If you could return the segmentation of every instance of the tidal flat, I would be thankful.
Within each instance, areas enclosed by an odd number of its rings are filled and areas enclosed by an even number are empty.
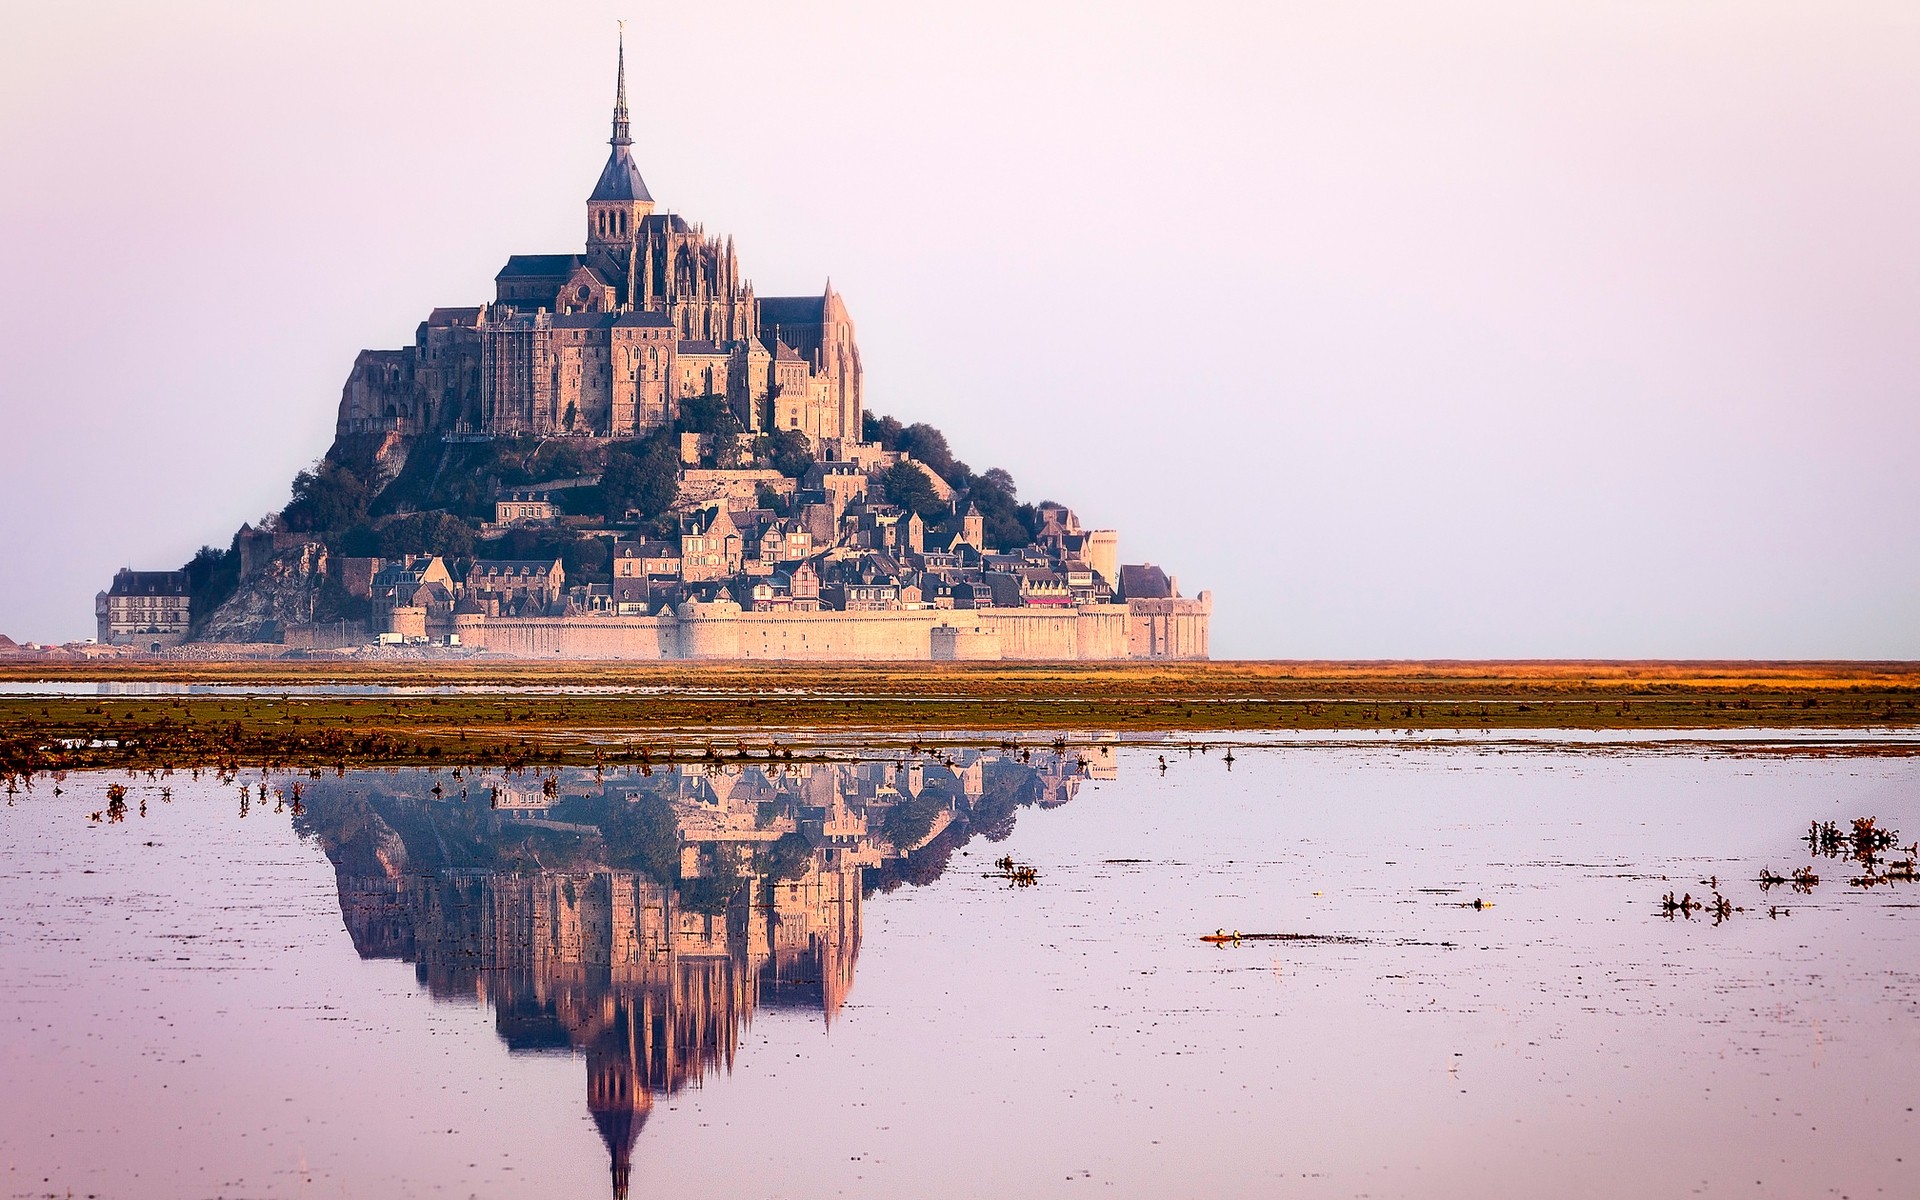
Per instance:
[[[1821,730],[1754,750],[1739,730],[1645,740],[1617,731],[1476,741],[1274,734],[1229,745],[1141,731],[1066,738],[1047,728],[1008,733],[1009,748],[834,744],[832,761],[620,765],[79,770],[37,775],[0,810],[0,1020],[5,1027],[0,1153],[6,1196],[1280,1196],[1912,1195],[1920,1183],[1920,896],[1910,847],[1920,829],[1920,760],[1864,752],[1902,733],[1850,734],[1858,753],[1834,753]],[[1858,844],[1855,819],[1886,835]]]
[[[380,661],[313,659],[246,662],[15,663],[0,668],[0,775],[92,767],[327,766],[478,763],[602,765],[659,761],[809,757],[846,742],[967,745],[1026,737],[1042,745],[1075,731],[1101,730],[1126,739],[1174,734],[1221,739],[1274,732],[1358,731],[1747,730],[1920,730],[1920,664],[1695,662],[993,664],[591,663],[415,659]],[[1872,753],[1911,753],[1904,741],[1882,739]]]

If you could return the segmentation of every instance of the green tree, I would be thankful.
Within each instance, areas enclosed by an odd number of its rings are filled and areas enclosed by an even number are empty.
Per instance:
[[[932,521],[948,513],[948,505],[937,496],[932,483],[921,469],[909,463],[896,463],[882,471],[877,478],[880,490],[886,501],[906,511],[918,513],[924,521]]]
[[[805,434],[797,430],[781,430],[773,433],[768,440],[768,455],[772,468],[791,478],[798,478],[804,475],[816,459],[810,441]]]
[[[764,863],[765,873],[771,880],[786,881],[800,878],[812,863],[815,850],[815,845],[799,832],[789,832],[781,836],[770,848]]]
[[[756,507],[772,512],[781,517],[789,516],[791,507],[788,501],[766,483],[760,483],[756,493]]]
[[[732,435],[743,431],[739,421],[726,397],[715,394],[683,399],[680,404],[680,414],[675,426],[676,431],[696,433],[703,435]]]
[[[678,823],[669,801],[659,794],[646,794],[629,801],[614,799],[598,824],[609,851],[609,865],[617,869],[638,870],[657,883],[670,887],[678,881],[680,863]]]
[[[190,591],[190,612],[196,622],[202,620],[232,596],[238,587],[240,560],[237,534],[227,550],[218,550],[204,544],[185,567]]]
[[[370,497],[367,485],[347,467],[324,459],[310,469],[299,472],[293,480],[291,501],[282,512],[281,524],[290,531],[319,532],[344,530],[364,519]]]
[[[991,547],[1008,548],[1025,544],[1031,540],[1037,519],[1031,506],[1018,504],[1016,483],[1008,472],[999,468],[994,468],[972,478],[967,499],[981,510],[987,544]]]
[[[720,469],[733,469],[741,466],[743,457],[737,433],[720,433],[707,436],[704,440],[706,451],[705,457],[710,460],[713,467]]]
[[[410,514],[387,521],[374,530],[375,554],[382,557],[399,557],[407,555],[430,554],[448,557],[465,557],[474,553],[476,533],[473,526],[445,511]]]
[[[884,448],[890,450],[899,450],[903,428],[897,420],[889,416],[877,416],[868,410],[863,412],[862,439],[868,442],[877,442]]]
[[[671,506],[677,493],[680,473],[678,456],[668,436],[654,436],[633,445],[617,447],[609,453],[600,486],[606,518],[612,521],[622,520],[629,509],[637,510],[645,520],[657,517]]]
[[[945,437],[940,430],[926,423],[915,423],[904,428],[898,438],[898,449],[906,451],[911,457],[925,464],[950,483],[964,484],[964,477],[957,482],[954,478],[955,462]]]

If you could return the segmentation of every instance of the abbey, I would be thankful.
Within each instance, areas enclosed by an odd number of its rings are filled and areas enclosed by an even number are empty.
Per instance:
[[[494,301],[478,307],[435,308],[406,349],[362,351],[343,390],[337,434],[371,433],[632,438],[674,423],[685,399],[723,397],[748,433],[798,429],[824,457],[861,436],[862,370],[851,317],[830,283],[811,297],[759,297],[743,274],[733,242],[657,208],[633,158],[621,41],[609,157],[587,201],[585,247],[578,253],[513,255],[497,275]]]
[[[621,43],[608,158],[586,201],[586,240],[578,253],[510,256],[486,305],[434,309],[406,349],[361,351],[342,394],[333,447],[294,481],[292,503],[236,534],[228,550],[204,549],[155,604],[104,593],[97,599],[102,640],[163,652],[182,642],[278,644],[301,648],[420,647],[512,657],[624,660],[1188,660],[1207,657],[1212,595],[1182,596],[1176,579],[1153,564],[1120,562],[1118,530],[1082,527],[1072,508],[1049,500],[1023,503],[1009,471],[974,469],[955,456],[938,428],[868,411],[852,318],[829,283],[816,296],[760,297],[743,273],[734,244],[657,207],[634,159]]]

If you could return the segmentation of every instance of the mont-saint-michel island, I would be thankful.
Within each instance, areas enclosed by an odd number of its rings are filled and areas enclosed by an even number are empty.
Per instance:
[[[1874,5],[970,4],[463,5],[16,4],[0,42],[1,426],[0,676],[0,1198],[569,1199],[1483,1200],[1920,1195],[1920,560],[1910,528],[1920,191],[1920,25]]]
[[[759,296],[733,241],[657,203],[635,159],[623,36],[618,44],[609,155],[587,198],[582,249],[508,256],[487,303],[432,308],[408,347],[361,351],[341,395],[333,446],[293,482],[291,503],[176,570],[120,570],[95,600],[98,643],[148,653],[382,652],[383,647],[583,659],[1163,660],[1207,658],[1211,595],[1183,596],[1176,574],[1152,563],[1124,563],[1117,530],[1089,527],[1064,503],[1024,503],[1006,470],[970,468],[932,425],[874,413],[849,305],[830,281],[808,296]]]

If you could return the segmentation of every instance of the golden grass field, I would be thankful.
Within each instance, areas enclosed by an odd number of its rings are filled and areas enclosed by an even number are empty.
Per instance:
[[[682,754],[763,756],[867,737],[890,744],[978,741],[982,735],[1147,734],[1220,735],[1275,730],[1912,728],[1920,723],[1920,664],[1843,662],[1219,662],[1163,664],[658,664],[455,660],[202,662],[139,661],[0,664],[0,683],[216,684],[246,689],[243,694],[131,696],[0,696],[0,768],[13,773],[73,766],[336,765],[348,762],[600,762],[658,760]],[[458,688],[444,695],[282,695],[321,684]]]

